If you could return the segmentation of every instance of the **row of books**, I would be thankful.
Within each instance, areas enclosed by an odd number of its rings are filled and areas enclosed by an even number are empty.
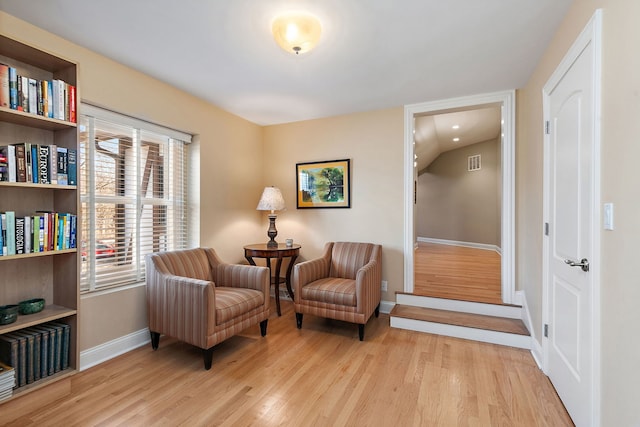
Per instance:
[[[18,388],[52,375],[69,367],[70,325],[59,322],[48,322],[40,325],[22,329],[17,331],[0,335],[0,361],[14,368],[15,372],[16,384],[14,388]]]
[[[16,385],[15,370],[10,366],[1,362],[0,363],[0,402],[7,399],[11,397],[13,393],[13,389]]]
[[[16,143],[0,147],[0,181],[66,185],[77,185],[77,150],[49,144]]]
[[[37,211],[35,216],[17,216],[13,210],[0,213],[0,240],[1,256],[70,249],[77,247],[77,215],[66,213],[43,211]]]
[[[41,116],[76,123],[76,87],[60,79],[44,80],[39,80],[18,74],[16,68],[0,63],[0,106]]]

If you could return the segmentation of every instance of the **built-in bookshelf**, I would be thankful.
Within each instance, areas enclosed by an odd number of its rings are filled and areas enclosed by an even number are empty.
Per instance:
[[[15,322],[0,326],[0,335],[10,334],[28,328],[32,329],[50,322],[62,323],[70,326],[68,368],[14,390],[13,398],[68,377],[77,371],[79,362],[78,334],[79,280],[79,248],[64,248],[28,253],[0,256],[0,305],[7,305],[34,298],[44,298],[46,302],[45,309],[38,313],[18,316]],[[78,127],[71,117],[60,119],[52,118],[34,111],[28,112],[0,105],[0,146],[26,143],[61,147],[71,150],[78,150]],[[15,212],[16,217],[32,217],[39,212],[62,212],[77,216],[79,212],[79,194],[77,185],[46,184],[30,182],[13,182],[1,181],[0,186],[0,212]],[[0,34],[0,62],[15,69],[19,75],[38,81],[62,81],[74,88],[73,101],[74,112],[77,105],[77,64]],[[76,235],[77,246],[80,247],[81,236]]]

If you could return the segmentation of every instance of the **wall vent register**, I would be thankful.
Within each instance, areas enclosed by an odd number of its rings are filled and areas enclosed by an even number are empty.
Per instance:
[[[481,169],[481,155],[477,155],[469,156],[468,159],[468,171],[477,171]]]

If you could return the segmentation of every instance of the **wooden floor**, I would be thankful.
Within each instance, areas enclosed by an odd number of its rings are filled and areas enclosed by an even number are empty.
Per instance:
[[[23,408],[20,417],[10,422],[11,426],[149,426],[156,425],[179,426],[524,426],[571,426],[571,422],[548,379],[537,367],[528,351],[489,344],[390,328],[388,316],[372,317],[365,329],[365,342],[359,342],[356,325],[306,315],[301,330],[296,329],[291,301],[282,301],[283,317],[271,316],[266,337],[262,338],[257,325],[215,347],[212,370],[204,371],[200,349],[163,337],[156,352],[147,345],[70,377],[71,393],[55,402],[42,405],[49,386],[0,406],[0,420],[11,420],[17,408]]]
[[[414,294],[416,295],[497,304],[502,304],[501,293],[501,256],[494,251],[457,246],[420,242],[419,241],[414,260]]]

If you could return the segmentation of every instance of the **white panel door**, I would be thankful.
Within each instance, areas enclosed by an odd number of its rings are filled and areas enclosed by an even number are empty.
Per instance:
[[[547,107],[547,186],[545,194],[549,227],[546,256],[546,308],[548,324],[548,336],[546,344],[546,371],[573,420],[577,426],[589,426],[596,422],[593,415],[594,395],[594,276],[592,262],[595,256],[594,235],[597,231],[596,172],[594,161],[597,157],[596,115],[598,98],[595,91],[597,75],[594,42],[590,40],[556,70],[556,80],[545,88],[545,100]]]

